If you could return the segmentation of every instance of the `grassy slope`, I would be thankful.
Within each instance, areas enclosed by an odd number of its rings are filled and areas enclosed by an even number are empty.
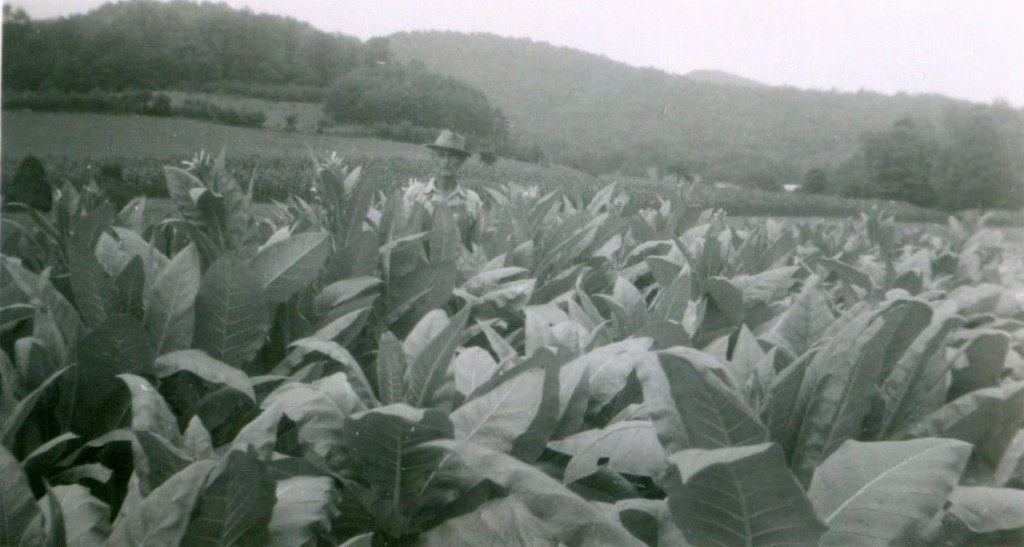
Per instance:
[[[396,157],[411,158],[423,156],[423,150],[419,146],[382,140],[323,135],[301,134],[233,127],[186,119],[136,116],[113,116],[94,114],[60,113],[4,112],[2,127],[3,157],[18,158],[31,153],[44,158],[60,157],[101,159],[107,157],[178,157],[185,159],[199,149],[216,151],[225,146],[229,155],[249,154],[278,156],[285,155],[308,155],[307,145],[316,151],[333,150],[348,156]]]

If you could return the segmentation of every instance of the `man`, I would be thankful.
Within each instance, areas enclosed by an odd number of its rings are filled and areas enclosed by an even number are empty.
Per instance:
[[[443,203],[452,211],[460,230],[464,246],[471,250],[473,245],[479,242],[480,224],[480,217],[482,210],[482,201],[477,193],[461,186],[457,179],[457,172],[471,153],[465,149],[465,137],[449,130],[443,130],[433,144],[425,144],[431,150],[434,175],[427,183],[416,181],[404,192],[403,203],[406,211],[412,210],[416,203],[421,203],[428,213],[432,215],[436,204]]]

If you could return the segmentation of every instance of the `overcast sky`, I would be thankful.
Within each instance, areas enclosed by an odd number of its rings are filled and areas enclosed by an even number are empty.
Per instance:
[[[696,69],[718,69],[774,85],[847,91],[865,89],[883,92],[934,92],[985,103],[1001,97],[1020,107],[1024,106],[1024,0],[771,0],[742,2],[731,0],[699,1],[679,0],[364,0],[225,0],[232,6],[291,16],[327,31],[337,31],[364,39],[406,30],[452,30],[528,38],[597,53],[637,66],[651,66],[680,74]],[[105,3],[101,0],[8,0],[37,19],[80,13]]]

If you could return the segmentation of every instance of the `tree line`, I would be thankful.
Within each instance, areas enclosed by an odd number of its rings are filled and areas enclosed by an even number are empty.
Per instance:
[[[910,202],[917,205],[953,210],[980,208],[1001,208],[1018,209],[1024,206],[1024,118],[1008,104],[998,102],[992,105],[979,105],[947,109],[938,123],[926,119],[902,118],[886,129],[862,135],[858,152],[834,169],[834,184],[821,184],[823,189],[854,197],[872,197]]]
[[[401,64],[393,60],[386,39],[361,40],[336,33],[325,33],[295,19],[232,9],[224,4],[144,0],[105,5],[85,15],[48,20],[31,20],[24,11],[5,5],[3,41],[3,91],[84,93],[97,90],[203,89],[210,86],[225,87],[248,94],[258,94],[267,89],[324,101],[326,112],[338,122],[371,124],[407,122],[429,128],[451,127],[482,139],[499,140],[507,133],[503,116],[479,90],[457,80],[432,73],[421,66]]]

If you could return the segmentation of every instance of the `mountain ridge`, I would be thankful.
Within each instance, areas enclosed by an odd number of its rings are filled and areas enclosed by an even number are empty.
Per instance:
[[[514,131],[541,144],[554,160],[595,172],[611,172],[625,168],[636,171],[677,159],[700,166],[733,165],[726,171],[711,175],[736,180],[752,172],[769,170],[791,179],[812,167],[834,167],[856,153],[862,134],[888,129],[897,120],[908,117],[935,124],[947,110],[969,106],[974,103],[932,94],[918,95],[802,90],[789,87],[720,85],[652,68],[638,68],[604,56],[524,38],[507,38],[491,34],[424,31],[395,33],[387,37],[390,49],[398,61],[418,61],[431,70],[459,79],[482,90],[510,119]]]
[[[773,87],[768,84],[749,78],[724,71],[715,69],[696,69],[682,75],[688,78],[694,80],[721,85],[728,85],[744,87]]]

